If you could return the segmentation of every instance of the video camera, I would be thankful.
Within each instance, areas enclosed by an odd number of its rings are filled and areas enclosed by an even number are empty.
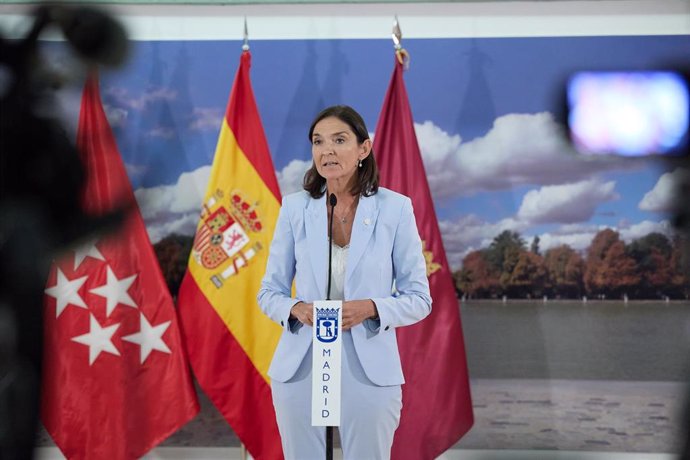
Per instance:
[[[84,169],[76,148],[52,110],[55,85],[63,79],[49,71],[40,54],[39,36],[48,28],[58,26],[70,49],[85,63],[115,65],[124,60],[127,46],[126,35],[118,22],[103,12],[87,7],[71,7],[50,3],[36,8],[31,15],[32,27],[22,39],[8,39],[0,29],[0,383],[0,460],[32,459],[38,418],[43,342],[43,296],[51,262],[59,252],[92,235],[114,227],[123,217],[123,210],[99,216],[88,215],[81,206],[81,196],[85,178]]]

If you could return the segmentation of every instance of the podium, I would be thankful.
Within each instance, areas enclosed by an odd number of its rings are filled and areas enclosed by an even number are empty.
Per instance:
[[[342,301],[327,300],[325,301],[315,301],[313,305],[313,319],[314,317],[312,356],[312,426],[339,426],[341,409],[341,368],[342,336],[341,332],[342,318]]]

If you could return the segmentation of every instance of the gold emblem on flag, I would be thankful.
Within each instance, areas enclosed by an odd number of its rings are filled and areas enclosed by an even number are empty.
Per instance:
[[[227,279],[238,273],[241,268],[247,266],[250,260],[262,247],[259,241],[252,242],[251,235],[261,232],[263,227],[256,208],[239,190],[234,190],[226,197],[222,190],[216,190],[204,204],[192,251],[192,258],[204,268],[213,271],[210,278],[216,287],[220,288]]]
[[[441,265],[433,261],[433,252],[426,250],[426,241],[422,239],[423,250],[423,254],[425,259],[426,265],[426,271],[427,277],[430,277],[432,274],[441,269]]]

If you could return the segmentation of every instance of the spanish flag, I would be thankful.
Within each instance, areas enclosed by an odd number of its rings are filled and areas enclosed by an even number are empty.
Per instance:
[[[280,192],[250,81],[251,53],[245,49],[242,54],[221,128],[210,177],[186,273],[179,292],[178,305],[183,334],[194,373],[201,387],[228,422],[255,459],[279,459],[283,457],[273,406],[267,371],[281,331],[259,308],[256,300],[280,206]]]

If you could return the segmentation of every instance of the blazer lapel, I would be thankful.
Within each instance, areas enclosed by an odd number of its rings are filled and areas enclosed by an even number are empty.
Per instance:
[[[311,199],[304,211],[304,216],[305,228],[308,245],[308,250],[312,269],[319,292],[319,296],[316,300],[326,299],[326,294],[328,271],[328,228],[326,202],[325,193],[324,196],[318,199]]]
[[[374,229],[379,211],[378,206],[378,201],[376,195],[368,197],[361,196],[354,219],[348,255],[346,274],[346,284],[352,275],[365,251]]]

